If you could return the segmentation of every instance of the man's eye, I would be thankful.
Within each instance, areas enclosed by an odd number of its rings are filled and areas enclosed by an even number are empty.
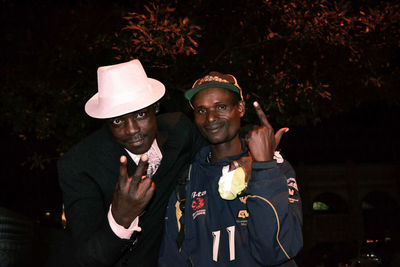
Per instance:
[[[196,113],[201,114],[205,114],[206,112],[206,110],[202,108],[198,108],[200,109],[196,109]]]
[[[217,111],[218,110],[222,111],[227,109],[227,106],[225,105],[218,105],[217,107]]]
[[[117,118],[113,120],[112,123],[114,125],[121,125],[122,124],[122,120],[118,118]]]
[[[147,113],[142,111],[141,111],[137,113],[136,116],[138,119],[141,119],[146,117]]]

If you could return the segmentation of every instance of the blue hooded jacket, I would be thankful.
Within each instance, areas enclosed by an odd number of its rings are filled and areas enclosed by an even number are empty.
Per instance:
[[[222,159],[216,162],[207,162],[207,157],[210,151],[210,147],[205,147],[198,153],[190,171],[190,181],[187,187],[184,214],[180,215],[179,202],[175,193],[171,195],[167,210],[163,239],[159,259],[159,266],[265,266],[281,265],[286,266],[297,266],[292,259],[297,254],[303,246],[302,231],[302,219],[301,202],[295,178],[295,173],[290,164],[286,161],[279,163],[275,160],[266,162],[252,162],[252,175],[244,195],[233,200],[225,200],[220,197],[218,190],[218,182],[224,166],[229,165],[232,161],[248,155],[247,148],[239,155]],[[177,244],[178,232],[183,226],[185,234],[181,246]]]

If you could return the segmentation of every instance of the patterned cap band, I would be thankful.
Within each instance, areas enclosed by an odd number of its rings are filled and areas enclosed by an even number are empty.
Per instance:
[[[200,79],[195,82],[195,85],[198,86],[204,83],[205,82],[214,82],[227,83],[231,83],[228,80],[220,78],[221,77],[216,76],[206,75],[206,76]]]
[[[243,101],[242,90],[238,84],[236,79],[233,75],[216,72],[212,71],[207,75],[199,79],[193,84],[192,88],[185,93],[185,98],[191,101],[194,95],[195,95],[201,90],[214,87],[215,88],[223,88],[234,92],[239,94]]]

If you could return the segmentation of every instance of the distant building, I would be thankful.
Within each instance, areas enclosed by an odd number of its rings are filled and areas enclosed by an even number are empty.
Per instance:
[[[329,266],[320,264],[326,262],[335,263],[344,262],[357,257],[365,257],[386,263],[392,260],[396,251],[400,249],[400,222],[400,201],[398,197],[400,193],[400,166],[395,164],[356,164],[349,162],[345,164],[301,165],[295,166],[300,191],[303,203],[304,225],[303,229],[305,242],[304,249],[298,260],[307,262],[307,266]]]

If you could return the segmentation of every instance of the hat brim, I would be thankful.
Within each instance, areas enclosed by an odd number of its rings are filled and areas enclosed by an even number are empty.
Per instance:
[[[147,107],[155,103],[163,97],[165,93],[165,86],[159,81],[148,77],[148,82],[152,88],[144,95],[133,95],[126,97],[125,101],[121,102],[114,106],[101,106],[99,99],[99,93],[97,93],[91,98],[87,102],[85,106],[85,110],[88,115],[94,118],[101,119],[106,119],[121,116],[125,114],[137,111]]]
[[[186,91],[184,95],[187,100],[191,101],[194,96],[200,91],[209,88],[223,88],[232,91],[241,95],[240,89],[234,85],[233,84],[223,83],[213,82],[215,83],[210,83],[204,84],[194,88],[190,89],[187,91]]]

